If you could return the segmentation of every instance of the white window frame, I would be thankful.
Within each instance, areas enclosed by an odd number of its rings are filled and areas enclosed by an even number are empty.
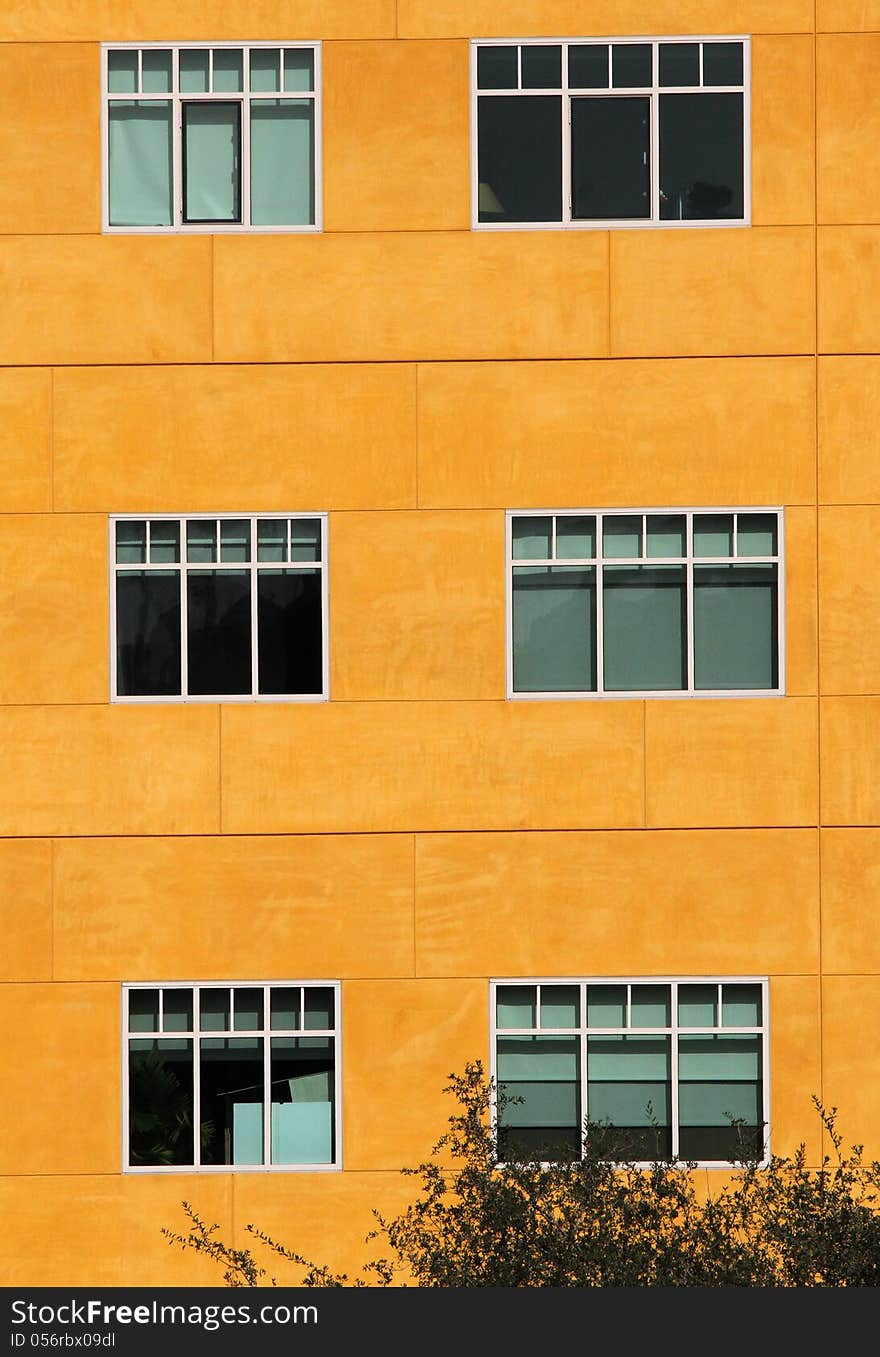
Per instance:
[[[483,38],[470,40],[471,125],[470,130],[471,178],[471,219],[473,231],[736,229],[751,226],[752,206],[751,175],[751,37],[739,34],[556,38]],[[731,219],[687,220],[659,219],[660,196],[659,133],[659,94],[736,93],[743,93],[743,218]],[[539,95],[561,95],[562,114],[562,147],[561,220],[550,222],[483,222],[479,221],[478,97],[513,96],[523,98]],[[650,144],[651,217],[632,219],[573,219],[571,213],[571,100],[575,97],[614,97],[625,95],[643,95],[651,100]],[[714,42],[743,43],[743,86],[659,86],[659,45]],[[562,80],[559,88],[477,90],[477,54],[479,47],[562,46]],[[589,45],[652,45],[652,87],[610,87],[606,90],[569,87],[567,48]],[[702,48],[699,58],[702,72]]]
[[[577,1036],[580,1040],[580,1066],[581,1127],[588,1113],[587,1036],[641,1035],[670,1037],[670,1119],[673,1158],[668,1162],[675,1163],[679,1140],[678,1074],[678,1036],[725,1035],[761,1035],[764,1152],[758,1163],[763,1168],[770,1162],[772,1129],[771,1114],[769,981],[767,976],[714,976],[657,976],[515,977],[491,980],[489,987],[490,1071],[492,1081],[491,1120],[493,1131],[497,1132],[497,1037],[541,1035]],[[632,985],[670,985],[670,1025],[666,1027],[590,1028],[587,1022],[586,989],[590,985],[627,985],[627,1017],[630,1013]],[[580,1023],[574,1028],[499,1028],[497,1024],[497,990],[506,986],[537,986],[536,1022],[540,1022],[540,988],[541,984],[551,986],[578,986],[580,990]],[[721,1027],[721,986],[733,984],[761,985],[762,1021],[760,1027]],[[679,985],[718,985],[719,991],[717,1013],[720,1023],[714,1027],[680,1027],[678,1023],[678,989]],[[696,1162],[697,1168],[730,1169],[732,1160],[702,1160]],[[637,1161],[637,1167],[651,1167],[651,1161]]]
[[[567,701],[665,699],[733,699],[779,697],[785,696],[785,561],[784,510],[782,506],[741,506],[600,508],[507,510],[505,523],[506,593],[506,688],[508,700]],[[601,565],[605,563],[612,565],[684,565],[686,570],[687,686],[681,689],[604,691],[602,587]],[[513,666],[513,567],[548,565],[593,566],[596,571],[596,664],[597,686],[595,691],[565,691],[525,692],[515,690]],[[694,589],[694,566],[737,564],[777,564],[777,657],[778,687],[766,689],[697,689],[694,685],[693,607]],[[692,548],[693,517],[701,515],[719,515],[734,514],[734,554],[736,550],[736,514],[775,515],[777,522],[777,553],[772,557],[695,557]],[[646,516],[673,515],[686,517],[686,555],[682,557],[605,558],[602,554],[602,520],[613,517],[643,517],[642,535],[644,540]],[[553,527],[552,560],[512,558],[512,519],[579,517],[596,517],[596,556],[591,558],[563,558],[557,561],[555,555],[555,522]]]
[[[322,45],[320,41],[289,40],[242,42],[204,40],[196,42],[116,42],[101,44],[102,232],[109,234],[234,234],[243,233],[288,234],[316,234],[323,230],[322,119]],[[250,225],[250,163],[249,108],[251,100],[274,98],[312,99],[314,103],[314,184],[315,220],[313,224],[283,225]],[[111,225],[109,217],[109,104],[112,99],[172,102],[172,225]],[[183,221],[182,124],[182,103],[197,102],[241,102],[241,223],[208,222],[188,223]],[[179,91],[179,53],[185,50],[208,50],[211,75],[213,64],[212,51],[220,49],[235,49],[243,52],[243,88],[241,92],[192,93]],[[172,55],[172,92],[120,94],[110,93],[108,81],[108,53],[115,51],[138,51],[138,70],[142,66],[141,54],[148,50],[170,50]],[[275,95],[270,91],[249,91],[249,53],[254,50],[281,48],[281,89]],[[285,48],[308,49],[314,53],[314,91],[284,92],[283,87],[283,53]]]
[[[299,511],[280,511],[256,513],[143,513],[111,515],[109,519],[110,627],[110,703],[130,704],[179,703],[269,703],[324,702],[329,700],[329,527],[327,512]],[[188,570],[215,570],[224,568],[248,570],[251,575],[251,650],[252,692],[247,694],[186,695],[187,679],[187,598],[186,579]],[[261,694],[257,691],[259,668],[256,575],[259,569],[293,569],[297,568],[321,570],[322,642],[322,691],[318,694]],[[181,693],[174,695],[120,695],[117,690],[117,631],[116,578],[118,571],[142,569],[147,571],[176,570],[180,573],[181,610]],[[262,520],[287,520],[316,519],[321,521],[321,558],[317,561],[284,562],[258,561],[256,546],[256,524]],[[248,520],[251,524],[252,558],[249,562],[187,562],[186,557],[186,521],[216,522]],[[178,522],[180,526],[180,560],[176,562],[148,563],[116,562],[116,524],[126,522]]]
[[[121,990],[122,1071],[121,1080],[122,1097],[121,1160],[123,1173],[142,1175],[146,1174],[336,1172],[342,1169],[342,1140],[343,1136],[341,1058],[342,1008],[341,982],[328,980],[288,981],[236,980],[219,981],[159,981],[123,983]],[[259,1165],[214,1164],[166,1165],[130,1165],[129,1157],[129,1040],[179,1038],[193,1042],[193,1106],[194,1148],[197,1160],[200,1152],[199,1140],[195,1132],[201,1121],[199,1059],[199,1037],[259,1037],[263,1039],[265,1089],[270,1087],[271,1037],[291,1035],[310,1037],[332,1037],[334,1041],[334,1161],[321,1164],[271,1164],[271,1118],[263,1116],[264,1163]],[[161,1006],[163,989],[188,989],[193,991],[193,1030],[186,1032],[131,1032],[128,1022],[128,995],[134,991],[159,989]],[[210,990],[260,989],[264,991],[264,1027],[258,1030],[225,1032],[199,1029],[199,993]],[[274,1030],[270,1026],[270,989],[323,988],[334,990],[335,1026],[331,1029]]]

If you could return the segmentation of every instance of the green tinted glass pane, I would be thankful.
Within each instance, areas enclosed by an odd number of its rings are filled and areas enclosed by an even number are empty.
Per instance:
[[[635,1027],[665,1027],[670,1025],[670,987],[666,985],[633,985],[631,993],[631,1015],[630,1026]]]
[[[722,989],[722,1027],[739,1027],[760,1026],[762,1021],[762,993],[760,984],[723,984]]]
[[[138,68],[138,54],[136,50],[108,51],[108,89],[110,93],[129,94],[138,92],[137,74]]]
[[[207,93],[209,88],[209,52],[205,49],[182,49],[179,54],[179,84],[181,92],[188,93]]]
[[[603,520],[603,554],[610,558],[639,558],[641,554],[641,544],[642,522],[641,516],[606,516]]]
[[[739,514],[737,518],[737,556],[774,556],[777,551],[777,519],[775,514]]]
[[[241,103],[210,100],[184,103],[183,108],[183,144],[184,220],[188,222],[239,222],[241,213]]]
[[[773,689],[778,686],[777,583],[778,565],[720,565],[694,568],[694,632],[695,686],[699,689]]]
[[[213,88],[215,92],[241,92],[243,88],[243,61],[241,49],[214,49],[213,56]]]
[[[334,990],[329,987],[305,987],[304,1002],[305,1008],[304,1023],[305,1029],[320,1030],[326,1030],[334,1028]]]
[[[290,523],[291,557],[292,561],[315,561],[321,559],[321,519],[293,519]]]
[[[679,1038],[679,1079],[709,1082],[730,1082],[738,1080],[756,1080],[761,1078],[761,1038],[757,1036],[683,1036]]]
[[[279,225],[290,226],[315,224],[314,118],[315,106],[312,100],[275,99],[251,101],[251,220],[254,225]]]
[[[142,54],[142,89],[144,93],[170,93],[172,89],[172,56],[170,50],[145,49]]]
[[[587,1023],[589,1027],[603,1028],[626,1027],[626,1004],[627,994],[625,985],[589,985],[587,989]]]
[[[693,521],[694,555],[700,557],[716,557],[731,556],[733,552],[733,515],[695,515]]]
[[[150,561],[154,563],[177,563],[180,559],[180,526],[178,521],[152,520],[150,524]]]
[[[288,521],[284,519],[275,520],[259,520],[257,526],[257,560],[262,561],[285,561],[287,557],[287,543]]]
[[[263,1028],[263,990],[255,988],[236,988],[233,993],[234,1013],[234,1031],[255,1031]]]
[[[335,1097],[335,1066],[332,1042],[321,1051],[280,1037],[271,1041],[271,1162],[283,1164],[322,1164],[332,1162],[334,1141],[333,1108]]]
[[[662,691],[682,689],[686,684],[686,572],[684,567],[604,566],[603,573],[604,682],[607,691]]]
[[[283,85],[286,92],[310,91],[314,89],[314,52],[310,49],[299,49],[293,48],[284,50],[283,58],[284,62],[284,74]]]
[[[142,521],[122,521],[116,523],[116,563],[146,563],[146,523]]]
[[[297,1029],[301,1026],[300,1003],[301,990],[297,985],[288,987],[273,987],[270,992],[270,1025],[273,1030],[286,1029]]]
[[[251,556],[250,541],[250,522],[246,520],[222,520],[220,526],[220,561],[248,562]]]
[[[518,82],[517,72],[518,64],[518,50],[516,46],[480,46],[477,51],[477,86],[482,89],[516,89]]]
[[[729,1126],[732,1119],[743,1120],[749,1127],[761,1124],[761,1086],[753,1081],[731,1082],[717,1081],[707,1082],[687,1081],[680,1077],[679,1084],[679,1119],[681,1127],[706,1126]]]
[[[514,559],[526,559],[545,560],[551,557],[551,535],[552,521],[550,517],[541,517],[527,518],[513,518],[511,527],[512,545],[512,555]]]
[[[163,1016],[162,1021],[162,1028],[164,1032],[180,1031],[191,1031],[193,1027],[193,1002],[191,989],[164,989],[162,999]]]
[[[496,1021],[500,1029],[536,1027],[536,986],[498,986],[496,993]]]
[[[587,1045],[587,1060],[588,1078],[592,1081],[662,1081],[669,1078],[670,1047],[670,1037],[628,1036],[590,1036]]]
[[[141,1032],[157,1032],[159,1028],[159,992],[156,988],[149,990],[130,990],[128,997],[129,1019],[129,1030]]]
[[[579,1082],[579,1039],[575,1037],[498,1037],[497,1079],[501,1104],[499,1120],[503,1126],[556,1128],[577,1126],[581,1120]]]
[[[708,1027],[715,1026],[717,1021],[717,985],[684,984],[678,986],[678,1024],[683,1027]]]
[[[544,1028],[568,1028],[577,1027],[579,1023],[580,996],[578,986],[541,984],[540,993],[540,1026]]]
[[[200,1025],[203,1030],[212,1031],[219,1031],[230,1030],[230,990],[225,988],[200,990]]]
[[[686,555],[686,521],[683,515],[647,515],[646,554],[648,558],[675,557],[680,558]]]
[[[278,92],[280,88],[280,49],[250,49],[250,90],[256,92]]]
[[[556,556],[560,559],[576,559],[595,558],[596,552],[595,517],[557,516],[556,521]]]
[[[172,184],[171,101],[157,100],[137,102],[113,100],[109,104],[108,123],[109,188],[109,223],[115,226],[167,226],[172,222]]]
[[[216,522],[212,520],[187,520],[187,559],[192,562],[213,561],[217,559],[217,538]]]
[[[595,567],[558,567],[514,567],[512,585],[513,665],[513,686],[515,692],[594,692],[596,684],[595,649]]]
[[[534,1081],[577,1080],[579,1073],[579,1041],[577,1037],[557,1036],[498,1037],[498,1059],[497,1072],[499,1081],[528,1080]]]
[[[592,1077],[588,1077],[588,1116],[591,1122],[609,1122],[612,1126],[629,1127],[669,1126],[671,1111],[670,1085],[668,1079],[646,1080],[630,1079],[618,1081],[593,1081]]]

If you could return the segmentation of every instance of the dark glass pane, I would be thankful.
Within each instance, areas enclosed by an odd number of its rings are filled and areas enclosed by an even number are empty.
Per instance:
[[[498,1151],[500,1160],[510,1162],[562,1162],[579,1159],[581,1155],[581,1127],[560,1127],[548,1128],[498,1125]]]
[[[609,48],[605,45],[584,45],[568,47],[568,63],[569,85],[574,88],[589,89],[600,89],[607,88],[609,84]]]
[[[497,1043],[497,1074],[499,1098],[499,1134],[505,1137],[505,1153],[515,1158],[527,1153],[529,1157],[566,1158],[580,1153],[581,1104],[580,1093],[580,1040],[574,1036],[537,1036],[511,1037],[499,1036]]]
[[[477,51],[477,79],[478,87],[484,89],[517,89],[517,54],[518,50],[516,46],[497,46],[495,47],[479,47]]]
[[[133,990],[129,992],[129,1031],[136,1031],[157,1032],[159,1028],[159,992],[156,988],[149,990]]]
[[[714,1161],[731,1161],[761,1157],[763,1144],[763,1128],[727,1125],[723,1127],[679,1127],[679,1158],[685,1160]]]
[[[263,1163],[263,1125],[264,1091],[263,1042],[262,1037],[236,1037],[232,1038],[203,1038],[200,1043],[201,1104],[202,1128],[202,1163],[207,1164],[237,1164],[254,1165]]]
[[[178,571],[119,571],[116,580],[117,661],[117,691],[119,696],[168,696],[181,694],[180,584]]]
[[[193,695],[247,694],[252,690],[251,659],[250,574],[244,570],[206,570],[187,572],[188,645],[188,690]]]
[[[121,521],[116,523],[116,562],[120,564],[137,564],[146,562],[146,523],[142,521]]]
[[[560,222],[562,214],[562,159],[561,96],[542,96],[481,98],[478,102],[478,162],[479,168],[478,213],[480,222]]]
[[[304,570],[259,570],[258,575],[258,635],[259,693],[264,694],[321,694],[323,686],[321,571]]]
[[[523,47],[521,59],[522,69],[522,87],[533,89],[554,89],[561,86],[561,46],[552,46],[536,45]]]
[[[614,44],[612,48],[612,85],[618,88],[639,88],[652,85],[652,49],[650,44]]]
[[[298,985],[288,987],[272,987],[270,994],[270,1027],[275,1030],[298,1029],[301,1025],[300,1004],[301,990]]]
[[[738,220],[743,217],[744,205],[743,175],[743,95],[739,93],[660,95],[660,219],[704,220],[725,219]]]
[[[665,691],[683,689],[686,685],[686,573],[683,566],[652,567],[606,566],[603,571],[604,687],[610,691]]]
[[[649,147],[650,100],[642,97],[579,97],[571,100],[572,172],[572,215],[576,220],[646,218],[650,216]]]
[[[163,1010],[162,1027],[164,1032],[192,1031],[193,1025],[193,993],[191,989],[164,989],[162,1003]]]
[[[707,86],[720,85],[741,85],[743,81],[743,49],[741,43],[704,43],[703,48],[703,84]]]
[[[176,563],[180,561],[180,525],[178,521],[155,520],[150,522],[150,559],[152,563]]]
[[[136,1038],[129,1043],[129,1163],[134,1166],[188,1165],[194,1163],[193,1124],[193,1072],[192,1041],[188,1039],[149,1040]]]
[[[226,988],[211,989],[201,989],[200,996],[200,1023],[203,1030],[217,1031],[229,1030],[231,1025],[230,1016],[230,990]]]
[[[329,987],[306,987],[304,991],[304,1029],[319,1030],[328,1030],[334,1028],[334,990]]]
[[[280,1037],[271,1039],[271,1163],[276,1164],[324,1164],[333,1162],[335,1155],[334,1113],[335,1103],[335,1073],[334,1042],[332,1038],[307,1038]]]
[[[236,988],[233,992],[234,1016],[233,1026],[235,1031],[254,1031],[263,1028],[263,990],[254,988]]]
[[[659,46],[659,82],[661,86],[698,86],[700,82],[699,71],[699,43],[666,43]]]
[[[527,559],[540,560],[549,559],[551,555],[552,517],[519,517],[512,520],[511,531],[512,555],[514,559]]]
[[[595,567],[515,567],[513,571],[513,685],[516,692],[538,692],[593,691],[596,685],[595,635],[596,620]]]
[[[635,1159],[669,1158],[671,1151],[670,1043],[667,1036],[604,1036],[589,1038],[587,1060],[588,1082],[587,1110],[590,1123],[611,1125],[620,1134],[613,1156]]]
[[[694,624],[695,686],[699,689],[775,689],[778,684],[778,634],[777,565],[720,565],[694,567]]]

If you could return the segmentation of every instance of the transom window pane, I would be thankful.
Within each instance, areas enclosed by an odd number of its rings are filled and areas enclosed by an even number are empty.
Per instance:
[[[521,47],[521,72],[523,89],[554,89],[560,87],[561,77],[561,48],[557,46],[537,45]]]
[[[213,92],[241,92],[243,88],[243,55],[240,49],[222,49],[214,49],[213,56]]]
[[[280,92],[280,49],[252,49],[250,53],[250,89],[254,92]]]
[[[609,86],[609,49],[606,45],[573,45],[568,48],[568,74],[570,87],[582,89],[603,89]]]
[[[518,48],[514,46],[480,46],[477,53],[477,71],[478,87],[485,89],[515,89],[518,85]]]
[[[652,85],[652,46],[648,44],[616,44],[612,44],[612,83],[614,87],[629,88],[640,88]]]
[[[210,60],[208,50],[184,49],[179,52],[179,79],[181,93],[207,93],[209,89],[209,70]]]

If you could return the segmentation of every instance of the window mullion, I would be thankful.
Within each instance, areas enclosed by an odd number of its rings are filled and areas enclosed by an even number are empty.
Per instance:
[[[263,1109],[263,1166],[268,1167],[271,1162],[271,1130],[272,1108],[271,1065],[270,1038],[271,1021],[270,1008],[270,988],[267,984],[263,988],[263,1048],[264,1086]]]
[[[689,511],[686,516],[686,644],[687,666],[687,693],[692,696],[695,691],[695,632],[693,530],[693,513]]]
[[[242,95],[241,108],[240,150],[241,156],[240,174],[241,178],[241,223],[243,227],[251,227],[251,179],[250,166],[251,152],[250,141],[251,121],[250,112],[251,108],[250,95],[246,93]]]
[[[672,1159],[678,1159],[680,1135],[679,1128],[678,1055],[678,983],[672,982],[670,1000],[671,1004],[670,1059],[670,1087],[671,1149]]]
[[[561,129],[562,149],[562,222],[566,225],[572,222],[572,167],[571,163],[572,149],[572,132],[571,128],[572,112],[572,103],[571,96],[567,89],[567,79],[563,72],[563,91],[561,95],[561,113],[562,125]]]
[[[193,1069],[193,1162],[196,1168],[201,1167],[201,1098],[200,1075],[201,1060],[200,999],[201,990],[197,987],[193,987],[193,1028],[192,1047]]]
[[[184,697],[188,696],[188,578],[187,563],[186,520],[181,519],[180,524],[180,547],[181,561],[180,565],[181,593],[181,694]]]
[[[250,601],[251,633],[251,667],[252,695],[256,696],[258,692],[259,660],[258,650],[259,642],[258,615],[258,589],[257,544],[258,524],[255,518],[251,523]]]
[[[604,659],[603,586],[603,530],[604,516],[597,513],[596,518],[595,611],[596,623],[596,632],[594,652],[596,659],[596,694],[604,694]]]
[[[654,85],[649,101],[650,133],[650,147],[651,171],[650,175],[651,193],[651,220],[657,223],[660,219],[660,149],[659,126],[659,95],[657,87],[657,75],[655,70]],[[655,68],[658,60],[658,52],[655,44],[654,55]]]

